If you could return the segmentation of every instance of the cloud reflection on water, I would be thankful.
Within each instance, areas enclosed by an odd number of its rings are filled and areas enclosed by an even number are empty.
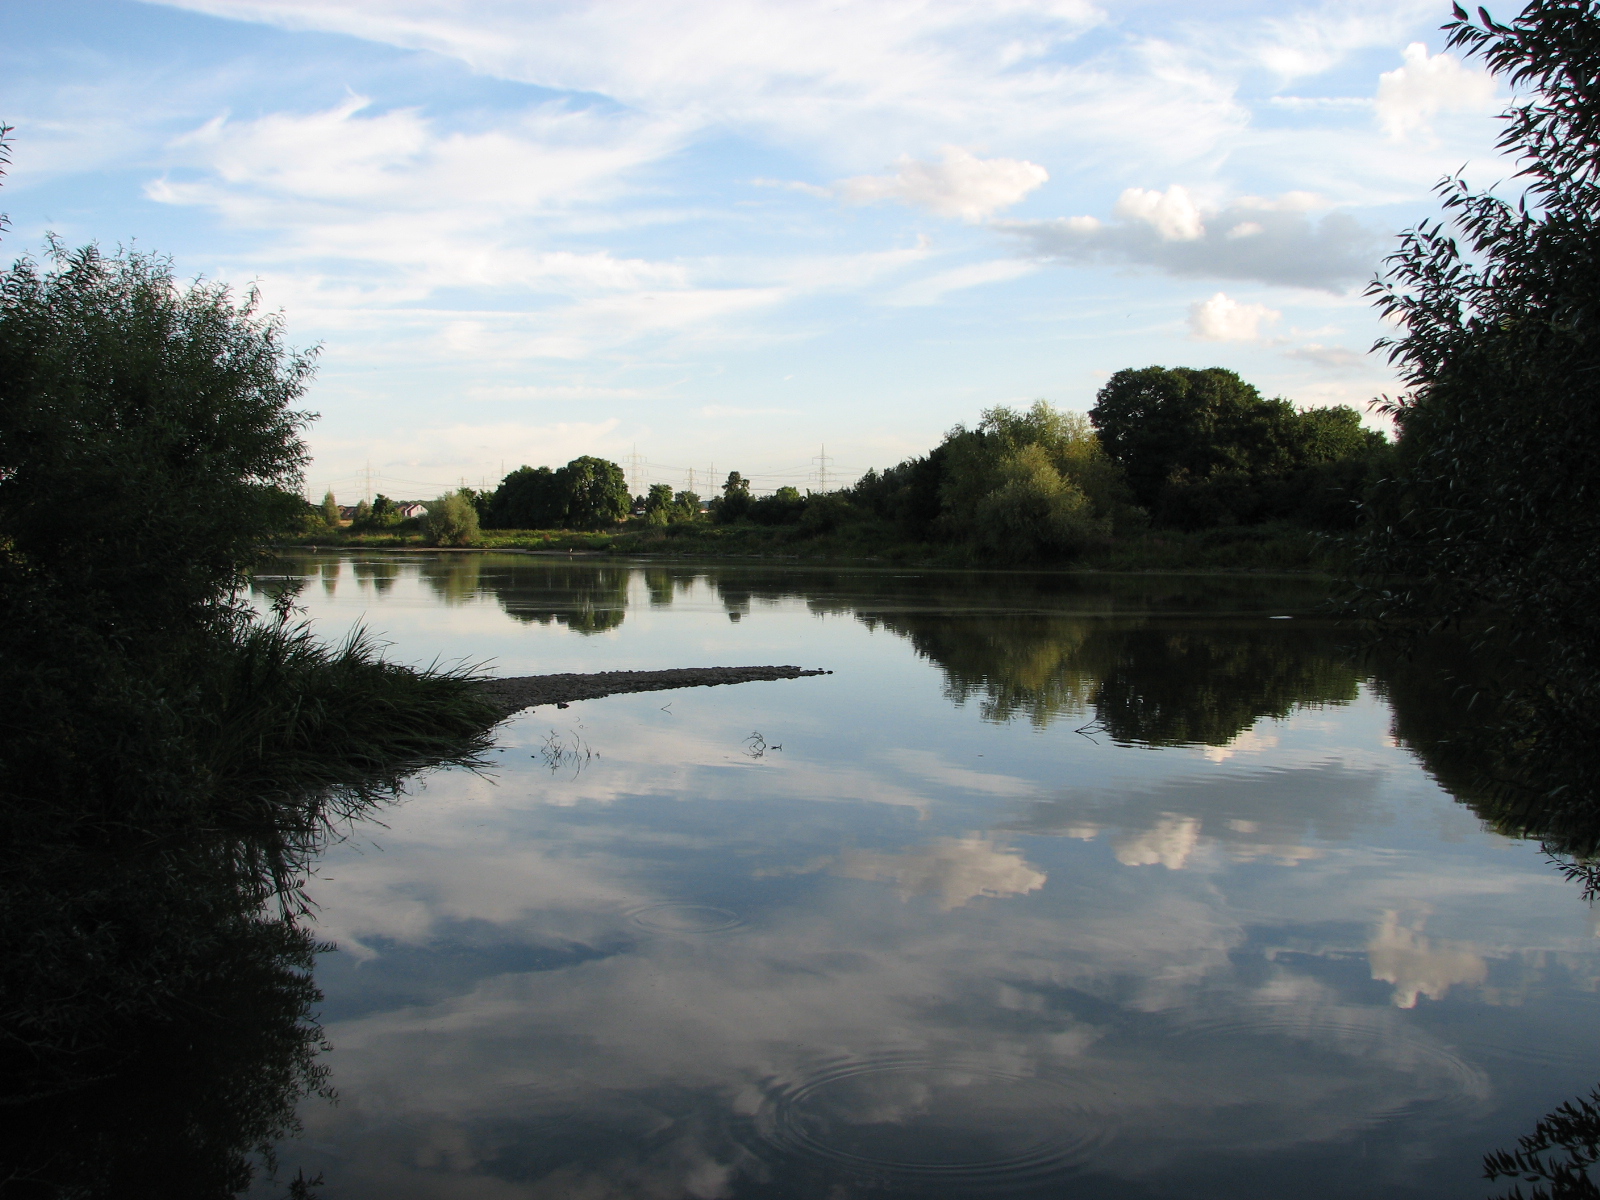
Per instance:
[[[822,661],[843,670],[823,679],[659,697],[614,697],[565,712],[604,755],[575,779],[551,779],[533,755],[553,713],[537,711],[508,727],[498,777],[443,776],[392,815],[379,853],[354,841],[331,856],[315,889],[323,931],[347,949],[325,961],[339,1108],[309,1108],[303,1154],[348,1197],[705,1197],[856,1195],[864,1179],[773,1134],[800,1118],[839,1144],[888,1146],[985,1093],[981,1080],[1034,1080],[1066,1095],[1054,1132],[1083,1196],[1452,1195],[1471,1185],[1495,1106],[1533,1077],[1517,1060],[1600,974],[1583,915],[1534,855],[1486,832],[1392,743],[1386,704],[1325,628],[1252,619],[1249,590],[1237,584],[1078,587],[802,572],[608,568],[609,637],[644,660],[778,647],[770,661]],[[485,654],[558,656],[592,629],[557,619],[597,600],[554,569],[496,584],[511,567],[486,559],[469,587],[442,566],[427,613],[470,614]],[[642,929],[628,914],[668,902],[731,910],[743,924],[711,931]],[[740,752],[752,727],[786,747],[757,763]],[[790,1109],[846,1075],[825,1113]],[[890,1172],[878,1180],[884,1196],[928,1194]],[[385,596],[417,602],[404,574]],[[519,606],[515,622],[482,603]],[[727,626],[729,604],[753,617]]]

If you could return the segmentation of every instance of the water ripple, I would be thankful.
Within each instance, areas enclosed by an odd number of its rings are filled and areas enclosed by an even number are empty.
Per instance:
[[[676,901],[664,901],[629,910],[628,915],[639,926],[657,933],[714,933],[727,931],[742,926],[746,921],[736,913],[719,907]]]
[[[1090,1147],[1103,1139],[1103,1122],[1084,1106],[1066,1083],[1045,1077],[1007,1072],[990,1065],[910,1055],[884,1055],[832,1061],[797,1082],[771,1085],[755,1126],[761,1138],[780,1154],[808,1159],[889,1184],[936,1186],[942,1191],[1004,1191],[1062,1173],[1081,1161]]]

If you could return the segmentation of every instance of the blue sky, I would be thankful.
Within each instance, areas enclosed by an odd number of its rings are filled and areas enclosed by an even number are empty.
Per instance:
[[[39,248],[48,230],[70,242],[132,243],[173,255],[179,273],[259,286],[296,345],[322,344],[307,491],[359,499],[370,466],[376,489],[410,497],[592,452],[638,467],[637,481],[698,486],[737,468],[765,488],[815,485],[822,446],[838,480],[922,451],[986,406],[1043,399],[1084,411],[1110,372],[1150,364],[1231,367],[1263,390],[1305,404],[1364,403],[1394,383],[1368,347],[1384,331],[1360,292],[1400,229],[1437,211],[1429,188],[1460,165],[1481,186],[1512,174],[1492,150],[1504,88],[1442,51],[1448,3],[1011,0],[455,0],[54,0],[9,6],[0,64],[0,118],[16,126],[13,167],[0,194],[11,256]]]

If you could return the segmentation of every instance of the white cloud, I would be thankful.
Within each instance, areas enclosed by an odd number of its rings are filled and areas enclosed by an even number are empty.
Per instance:
[[[847,851],[832,871],[846,878],[893,882],[903,899],[926,894],[935,896],[942,911],[951,911],[980,896],[1003,897],[1023,894],[1043,888],[1047,874],[1028,863],[1015,851],[996,845],[992,840],[975,835],[959,838],[940,838],[927,845],[896,853]]]
[[[1366,365],[1366,356],[1346,347],[1325,345],[1320,343],[1311,342],[1285,352],[1286,356],[1314,363],[1320,366],[1336,370],[1346,370]]]
[[[1375,102],[1376,113],[1385,132],[1391,139],[1402,140],[1415,133],[1431,133],[1430,118],[1442,112],[1482,112],[1491,109],[1495,96],[1495,82],[1489,75],[1465,67],[1458,61],[1443,53],[1430,57],[1424,43],[1409,44],[1403,52],[1404,65],[1381,75]]]
[[[975,222],[1017,203],[1049,179],[1046,169],[1032,162],[1005,158],[981,159],[957,146],[944,147],[942,163],[900,158],[893,176],[861,176],[839,182],[838,191],[849,203],[864,204],[887,201],[925,208],[935,213]]]
[[[1031,273],[1037,269],[1036,264],[1016,259],[999,259],[954,268],[905,284],[888,296],[888,303],[897,306],[919,306],[936,304],[951,292],[989,284],[1007,282]]]
[[[868,7],[804,0],[782,5],[742,0],[709,5],[692,0],[623,0],[604,6],[473,0],[450,6],[415,0],[176,0],[179,7],[295,29],[318,29],[455,57],[479,73],[549,88],[610,96],[641,112],[696,112],[705,123],[779,126],[802,136],[827,137],[840,126],[858,137],[875,134],[873,116],[892,115],[923,128],[957,124],[999,129],[996,119],[1025,118],[1031,101],[1034,121],[1055,117],[1039,108],[1038,97],[1060,81],[1052,56],[1104,18],[1087,0],[895,0]]]
[[[1259,734],[1253,727],[1242,732],[1225,745],[1204,747],[1201,751],[1202,757],[1212,762],[1220,763],[1240,755],[1253,755],[1265,753],[1277,748],[1281,739],[1275,734]],[[1236,831],[1254,832],[1254,822],[1233,822]],[[1248,830],[1242,829],[1245,824],[1253,827]]]
[[[1116,203],[1111,223],[1085,216],[1039,220],[997,220],[992,227],[1020,242],[1025,256],[1077,265],[1122,264],[1151,267],[1174,276],[1239,279],[1340,292],[1349,284],[1370,278],[1379,256],[1377,235],[1350,216],[1335,212],[1314,221],[1307,213],[1324,202],[1305,191],[1288,192],[1274,199],[1244,195],[1216,209],[1201,208],[1184,188],[1174,185],[1163,192],[1129,188]]]
[[[212,186],[162,183],[160,198],[180,202],[192,194],[201,200],[243,189],[299,204],[380,203],[389,208],[424,210],[470,201],[477,214],[537,211],[551,204],[613,197],[623,173],[676,152],[686,135],[681,124],[548,104],[505,115],[498,126],[475,131],[445,131],[413,108],[373,112],[369,98],[353,95],[334,108],[312,113],[274,113],[241,122],[219,115],[173,144],[188,161],[215,173]]]
[[[1200,211],[1185,188],[1174,184],[1164,192],[1134,188],[1125,189],[1112,209],[1114,215],[1125,220],[1141,221],[1153,228],[1163,241],[1194,241],[1204,236],[1205,230]]]
[[[835,192],[830,188],[804,182],[766,178],[755,178],[750,181],[751,186],[794,191],[820,198],[832,198]]]
[[[1402,924],[1397,911],[1385,911],[1367,948],[1372,978],[1395,985],[1391,1001],[1397,1008],[1410,1009],[1415,1007],[1420,996],[1441,1001],[1452,986],[1482,984],[1488,977],[1487,962],[1470,945],[1441,942],[1437,943],[1422,934],[1422,920],[1409,926]]]
[[[1128,866],[1160,865],[1170,870],[1181,870],[1200,843],[1201,821],[1194,817],[1170,814],[1164,814],[1148,829],[1128,834],[1116,841],[1114,851],[1117,861]]]
[[[1262,22],[1255,36],[1246,35],[1245,52],[1286,81],[1302,77],[1320,75],[1332,69],[1355,50],[1391,46],[1420,20],[1435,21],[1436,6],[1428,0],[1391,0],[1385,3],[1364,3],[1345,0],[1341,4],[1301,8]]]
[[[1188,320],[1192,336],[1200,340],[1219,341],[1255,341],[1261,338],[1263,325],[1272,323],[1280,319],[1281,313],[1259,303],[1241,303],[1232,299],[1221,291],[1206,300],[1197,302],[1190,306]]]

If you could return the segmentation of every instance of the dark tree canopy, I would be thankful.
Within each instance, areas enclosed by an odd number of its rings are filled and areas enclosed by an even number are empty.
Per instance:
[[[558,528],[564,522],[565,506],[559,491],[554,471],[548,465],[537,468],[522,466],[506,476],[490,500],[485,524],[491,528],[508,529]]]
[[[632,504],[622,469],[615,462],[585,455],[558,469],[523,466],[507,475],[486,505],[485,526],[501,529],[601,529],[627,518]]]
[[[1194,479],[1208,479],[1220,471],[1258,469],[1270,463],[1277,443],[1286,442],[1286,414],[1233,372],[1219,368],[1202,369],[1151,367],[1118,371],[1099,392],[1089,416],[1107,453],[1122,466],[1138,503],[1154,509],[1170,479],[1178,472]]]
[[[559,487],[565,502],[566,525],[576,529],[601,529],[625,519],[631,508],[631,499],[623,470],[618,464],[592,456],[580,456],[556,472]]]
[[[651,485],[645,498],[643,508],[646,521],[653,525],[666,525],[671,518],[674,500],[673,488],[667,484],[658,483]]]
[[[1370,584],[1364,599],[1373,616],[1424,615],[1447,621],[1487,607],[1511,615],[1513,627],[1551,645],[1551,663],[1567,663],[1574,686],[1593,692],[1600,659],[1600,505],[1595,464],[1600,461],[1600,125],[1600,6],[1592,0],[1534,0],[1508,25],[1455,8],[1448,43],[1475,55],[1526,98],[1504,114],[1500,147],[1517,158],[1526,193],[1515,202],[1471,190],[1459,176],[1438,186],[1450,224],[1428,222],[1408,232],[1371,291],[1380,309],[1404,331],[1383,343],[1409,389],[1386,405],[1402,433],[1397,470],[1370,506],[1374,517],[1360,566]]]
[[[265,540],[300,519],[306,505],[296,494],[307,453],[299,435],[310,415],[293,408],[311,374],[311,356],[285,353],[277,319],[257,315],[253,294],[239,304],[220,284],[177,285],[167,260],[129,252],[108,256],[91,247],[70,253],[56,247],[46,266],[24,258],[0,277],[0,538],[9,571],[72,595],[80,612],[114,612],[120,632],[155,631],[228,603]]]
[[[1231,370],[1152,367],[1117,372],[1100,391],[1090,417],[1108,454],[1121,467],[1134,496],[1160,523],[1192,528],[1275,519],[1297,519],[1312,525],[1347,524],[1355,519],[1355,502],[1366,484],[1366,464],[1387,445],[1380,434],[1362,429],[1358,412],[1345,406],[1301,411],[1284,399],[1266,399]],[[1320,469],[1334,463],[1357,463],[1353,471]]]
[[[1394,470],[1367,501],[1366,535],[1355,547],[1356,608],[1382,625],[1463,625],[1473,657],[1496,661],[1496,678],[1476,697],[1497,714],[1490,741],[1507,751],[1484,788],[1502,812],[1538,812],[1538,826],[1556,829],[1573,814],[1592,814],[1600,780],[1595,727],[1600,711],[1600,510],[1596,466],[1600,459],[1600,104],[1600,7],[1594,0],[1534,0],[1509,24],[1455,8],[1447,43],[1478,57],[1522,98],[1505,113],[1499,145],[1519,162],[1523,195],[1512,200],[1473,191],[1457,176],[1438,185],[1447,219],[1408,230],[1369,293],[1401,332],[1383,342],[1408,389],[1384,404],[1401,433]]]
[[[739,471],[729,472],[722,487],[722,495],[714,501],[714,518],[721,523],[731,523],[751,517],[752,499],[749,482]]]

